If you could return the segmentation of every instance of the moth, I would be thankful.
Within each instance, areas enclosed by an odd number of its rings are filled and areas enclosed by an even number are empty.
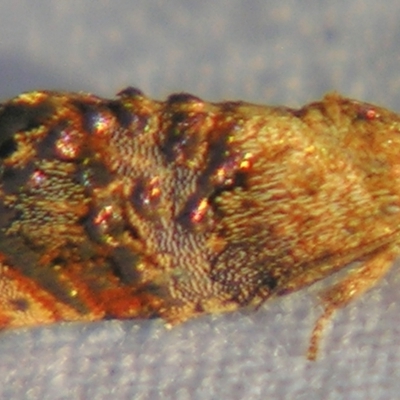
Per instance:
[[[247,306],[258,306],[268,299],[297,291],[335,273],[354,261],[360,262],[348,274],[320,295],[324,309],[312,333],[308,357],[315,360],[323,327],[334,312],[374,285],[387,272],[398,253],[400,214],[400,116],[388,110],[333,94],[299,109],[255,105],[242,102],[209,103],[189,94],[173,94],[165,101],[153,101],[137,89],[129,88],[110,101],[90,94],[43,91],[25,93],[0,105],[0,327],[8,328],[67,321],[92,321],[107,318],[129,319],[161,317],[171,326],[202,314],[231,311]]]

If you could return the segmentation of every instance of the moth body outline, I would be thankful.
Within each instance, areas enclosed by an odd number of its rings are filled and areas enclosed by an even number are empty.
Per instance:
[[[26,93],[0,105],[0,325],[5,328],[61,321],[160,317],[172,325],[202,314],[236,310],[245,306],[258,306],[268,299],[297,291],[337,272],[352,262],[359,261],[361,265],[321,294],[324,310],[313,331],[308,357],[315,360],[324,325],[335,311],[372,286],[385,274],[398,254],[400,197],[399,187],[400,175],[400,116],[382,108],[331,94],[298,110],[285,107],[260,106],[241,102],[209,103],[186,93],[171,95],[165,102],[150,100],[138,89],[128,88],[111,101],[90,94],[42,91]]]

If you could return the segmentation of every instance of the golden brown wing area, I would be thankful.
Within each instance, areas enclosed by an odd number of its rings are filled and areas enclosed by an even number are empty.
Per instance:
[[[0,325],[5,328],[61,321],[160,317],[172,325],[204,313],[230,311],[246,305],[258,305],[270,297],[290,293],[332,274],[353,261],[362,261],[361,266],[323,294],[324,311],[314,330],[308,357],[315,358],[323,325],[333,312],[373,285],[387,270],[398,253],[400,206],[400,117],[390,111],[333,94],[297,110],[281,107],[260,106],[239,102],[209,103],[188,94],[171,95],[165,102],[153,101],[136,89],[128,88],[119,94],[117,99],[109,100],[86,94],[41,91],[23,94],[1,105],[0,112]]]

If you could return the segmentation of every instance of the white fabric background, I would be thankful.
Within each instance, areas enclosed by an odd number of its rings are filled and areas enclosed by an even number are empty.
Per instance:
[[[346,95],[400,110],[400,1],[346,0],[320,0],[242,1],[238,0],[140,1],[101,0],[95,2],[71,0],[45,1],[16,0],[9,2],[2,0],[0,4],[0,97],[5,99],[24,91],[41,88],[91,91],[108,97],[128,85],[138,86],[149,95],[161,99],[172,92],[187,91],[209,100],[240,99],[255,102],[297,106],[320,98],[326,91],[336,90]],[[196,399],[391,399],[400,397],[400,293],[399,266],[395,266],[383,282],[337,315],[325,338],[321,359],[309,363],[304,356],[313,324],[320,312],[314,291],[303,291],[267,304],[256,313],[246,312],[216,317],[204,317],[168,331],[158,321],[108,322],[92,324],[67,324],[49,327],[5,332],[0,335],[0,399]]]

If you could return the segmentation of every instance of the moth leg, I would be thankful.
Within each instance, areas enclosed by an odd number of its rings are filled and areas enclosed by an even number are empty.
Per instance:
[[[378,253],[376,253],[370,258],[360,267],[350,272],[348,276],[341,281],[321,293],[321,299],[324,306],[324,311],[317,321],[313,330],[310,341],[307,357],[310,360],[315,360],[317,356],[321,338],[327,324],[332,317],[335,311],[343,307],[376,284],[387,272],[391,267],[398,253],[394,248],[390,247]]]

